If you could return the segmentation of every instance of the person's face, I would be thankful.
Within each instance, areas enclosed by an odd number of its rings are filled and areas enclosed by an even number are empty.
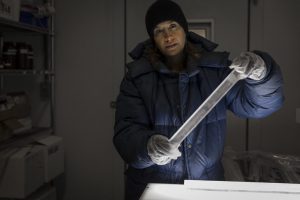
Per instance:
[[[184,30],[177,22],[173,21],[166,21],[159,23],[155,28],[153,33],[154,35],[154,40],[157,47],[163,55],[167,57],[171,57],[179,55],[182,53],[185,45],[186,40],[186,36]]]

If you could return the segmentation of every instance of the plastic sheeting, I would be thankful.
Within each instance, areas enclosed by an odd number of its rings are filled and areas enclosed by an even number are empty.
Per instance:
[[[225,180],[232,181],[240,181],[263,182],[290,183],[300,183],[300,157],[290,155],[286,155],[274,154],[266,152],[259,151],[239,152],[235,152],[227,148],[224,153],[223,159],[223,163],[225,171]]]

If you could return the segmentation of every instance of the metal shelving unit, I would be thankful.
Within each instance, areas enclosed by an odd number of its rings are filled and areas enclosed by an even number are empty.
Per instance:
[[[1,26],[3,26],[9,30],[15,30],[17,29],[23,31],[35,32],[35,33],[51,35],[53,34],[50,29],[49,29],[38,27],[33,26],[28,24],[22,23],[15,21],[14,21],[0,17],[0,22]]]
[[[37,27],[32,25],[10,20],[0,17],[0,33],[1,37],[0,44],[1,49],[0,54],[2,54],[3,45],[4,41],[22,44],[31,44],[35,56],[32,68],[32,61],[30,65],[31,69],[24,69],[27,65],[18,66],[14,65],[16,69],[6,69],[7,65],[0,69],[0,102],[1,100],[0,111],[1,122],[0,131],[0,151],[5,156],[1,158],[2,164],[0,168],[0,184],[2,181],[6,183],[6,188],[2,185],[0,188],[1,194],[4,199],[32,199],[28,196],[36,196],[39,191],[50,185],[54,191],[53,187],[55,184],[53,180],[48,178],[54,178],[53,172],[47,171],[46,166],[51,166],[45,156],[45,167],[44,175],[36,174],[48,182],[39,182],[40,180],[33,178],[26,188],[26,193],[18,192],[9,193],[7,189],[17,191],[15,185],[10,183],[10,176],[14,176],[15,172],[9,173],[6,169],[13,169],[17,167],[10,168],[8,164],[10,159],[11,153],[7,156],[7,152],[15,152],[24,148],[33,148],[38,141],[47,137],[55,133],[55,121],[54,117],[55,113],[55,90],[54,86],[55,77],[54,54],[54,16],[48,17],[48,28]],[[28,179],[25,175],[28,171],[28,176],[32,175],[31,171],[40,171],[32,164],[28,165],[22,175]],[[27,57],[18,57],[15,62],[20,64],[20,60],[27,62]],[[50,3],[54,8],[54,0],[44,0],[44,3]],[[60,158],[56,157],[54,163],[64,163]],[[15,125],[22,120],[22,126]],[[5,55],[9,55],[7,50]],[[5,174],[9,178],[4,178]],[[60,152],[56,149],[55,151]]]
[[[0,76],[3,75],[48,75],[53,76],[56,74],[52,71],[46,70],[22,70],[14,69],[10,70],[6,69],[0,69]]]
[[[22,76],[20,77],[34,76],[42,79],[46,83],[47,87],[46,91],[49,96],[49,104],[50,108],[49,110],[50,120],[49,127],[35,127],[33,126],[32,130],[25,131],[24,133],[12,136],[12,137],[4,141],[0,141],[0,150],[7,146],[16,145],[21,141],[29,142],[30,140],[26,139],[26,136],[30,137],[30,135],[38,135],[40,131],[42,134],[46,130],[53,133],[55,128],[54,115],[55,111],[54,110],[55,106],[54,87],[55,72],[54,71],[54,17],[50,16],[48,23],[48,28],[37,27],[32,25],[10,20],[0,17],[0,33],[11,33],[11,32],[19,34],[36,34],[42,36],[44,41],[44,48],[43,52],[45,65],[42,67],[38,66],[39,69],[0,69],[0,86],[1,92],[5,86],[3,81],[4,77],[12,76],[17,77]],[[49,0],[52,5],[54,5],[54,0]]]

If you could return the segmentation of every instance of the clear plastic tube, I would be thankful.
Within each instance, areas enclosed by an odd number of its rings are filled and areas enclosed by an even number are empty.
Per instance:
[[[181,143],[193,130],[204,118],[214,107],[228,92],[239,80],[246,78],[247,77],[242,76],[238,71],[232,70],[231,72],[222,82],[212,93],[197,109],[185,122],[168,141],[179,146]]]

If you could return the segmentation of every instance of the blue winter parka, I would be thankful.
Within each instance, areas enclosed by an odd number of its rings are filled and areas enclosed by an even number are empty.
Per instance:
[[[282,89],[282,77],[278,64],[266,53],[257,51],[253,52],[262,57],[267,66],[267,74],[263,80],[257,81],[247,79],[239,81],[182,143],[179,148],[182,153],[181,157],[165,165],[157,165],[153,163],[147,153],[147,141],[153,134],[161,134],[170,138],[176,131],[214,90],[230,72],[229,66],[232,62],[228,59],[229,53],[225,52],[215,52],[216,44],[202,37],[190,32],[186,38],[197,48],[201,48],[203,54],[198,60],[188,56],[185,70],[179,73],[172,72],[160,61],[154,68],[144,56],[144,50],[149,41],[141,43],[130,53],[135,60],[127,65],[128,70],[121,84],[116,107],[114,144],[118,152],[128,165],[126,173],[128,181],[135,184],[129,189],[136,190],[135,186],[143,189],[147,183],[182,183],[185,179],[202,180],[223,180],[223,170],[221,162],[226,133],[226,110],[228,109],[238,116],[244,118],[261,118],[269,115],[280,108],[284,99]]]

